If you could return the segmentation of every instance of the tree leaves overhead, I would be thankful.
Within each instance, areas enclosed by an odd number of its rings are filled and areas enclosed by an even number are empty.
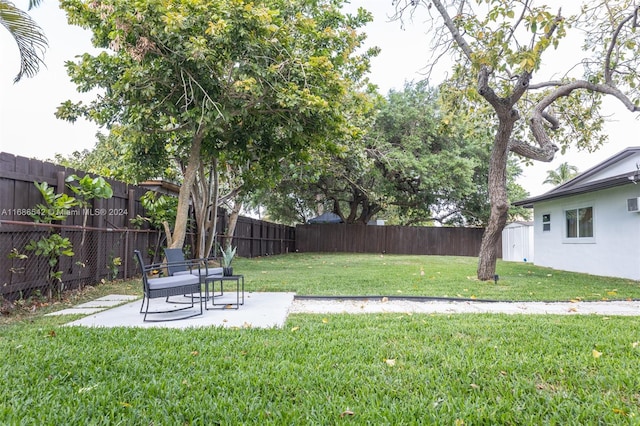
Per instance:
[[[214,156],[233,151],[244,160],[260,157],[275,160],[298,149],[302,152],[314,135],[340,131],[349,125],[340,114],[340,102],[350,83],[343,76],[348,75],[357,81],[368,68],[367,55],[353,55],[361,40],[354,30],[371,17],[363,12],[355,17],[341,16],[333,2],[237,1],[210,1],[166,2],[157,0],[142,3],[115,1],[83,2],[72,0],[62,2],[72,22],[92,29],[96,46],[115,51],[95,56],[86,55],[77,63],[68,63],[69,74],[82,91],[105,87],[107,94],[88,105],[66,103],[58,111],[59,117],[72,119],[79,115],[87,116],[106,126],[120,125],[136,156],[162,157],[166,142],[180,146],[189,146],[195,130],[205,128],[203,153]]]

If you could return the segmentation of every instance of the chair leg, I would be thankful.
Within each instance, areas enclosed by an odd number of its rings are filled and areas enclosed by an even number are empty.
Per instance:
[[[140,313],[142,313],[144,308],[145,301],[146,299],[148,303],[148,298],[143,294],[142,304],[140,309]]]

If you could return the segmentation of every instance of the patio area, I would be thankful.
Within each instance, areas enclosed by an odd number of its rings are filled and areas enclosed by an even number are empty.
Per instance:
[[[237,309],[222,309],[204,310],[202,315],[175,321],[170,320],[176,316],[184,315],[185,311],[169,314],[154,314],[152,319],[157,320],[167,319],[166,321],[152,322],[143,322],[143,316],[140,312],[141,298],[136,296],[116,295],[109,295],[74,307],[49,314],[54,315],[89,314],[82,318],[68,323],[67,326],[106,327],[132,327],[149,328],[153,327],[176,328],[209,327],[250,328],[271,328],[283,326],[294,298],[294,293],[261,293],[246,292],[245,297],[245,303]],[[216,305],[223,306],[227,303],[235,303],[236,297],[235,293],[230,292],[221,297],[216,297]],[[168,304],[162,299],[152,299],[150,310],[159,310],[178,305]],[[193,309],[199,311],[200,307],[196,305]]]

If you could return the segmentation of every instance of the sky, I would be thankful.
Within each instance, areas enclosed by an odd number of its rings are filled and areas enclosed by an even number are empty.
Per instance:
[[[48,0],[28,13],[41,26],[49,41],[49,47],[45,54],[45,67],[33,78],[24,78],[14,85],[13,80],[19,69],[19,56],[14,40],[4,28],[0,28],[0,56],[2,60],[0,67],[0,151],[22,156],[44,160],[51,159],[58,153],[66,156],[76,151],[93,148],[96,141],[95,134],[100,130],[95,124],[82,120],[72,124],[54,117],[55,110],[65,100],[88,102],[95,95],[78,93],[66,74],[64,63],[86,52],[96,53],[91,43],[91,33],[67,23],[65,13],[59,9],[57,0]],[[388,19],[393,10],[390,0],[352,0],[349,8],[365,7],[373,13],[374,21],[363,29],[368,34],[367,45],[381,47],[381,54],[372,60],[371,81],[378,85],[380,93],[387,94],[390,89],[401,90],[406,81],[417,81],[425,78],[424,68],[429,58],[429,39],[419,16],[402,24]],[[640,120],[615,102],[606,102],[611,121],[607,126],[610,143],[594,153],[578,152],[574,149],[563,155],[558,154],[552,163],[535,162],[533,166],[525,167],[523,175],[518,181],[532,196],[551,190],[551,186],[542,184],[549,170],[555,169],[561,163],[566,161],[584,171],[629,146],[640,146]],[[13,0],[16,6],[27,10],[28,0]],[[551,60],[557,60],[564,54],[558,53]]]

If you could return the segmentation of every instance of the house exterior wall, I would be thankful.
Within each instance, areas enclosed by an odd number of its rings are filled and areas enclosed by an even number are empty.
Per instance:
[[[640,184],[630,184],[625,186],[552,200],[534,203],[534,230],[535,264],[556,269],[606,276],[619,277],[640,280],[640,213],[627,212],[627,198],[640,197]],[[578,239],[574,238],[566,238],[567,226],[565,218],[565,210],[593,206],[593,238]],[[548,231],[543,230],[543,219],[545,215],[550,215]]]

